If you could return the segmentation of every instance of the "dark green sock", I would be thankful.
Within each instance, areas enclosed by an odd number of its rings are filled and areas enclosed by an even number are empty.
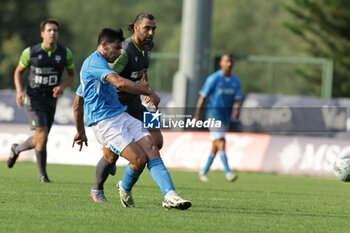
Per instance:
[[[103,190],[103,186],[113,166],[113,164],[111,164],[102,157],[98,163],[96,167],[96,174],[95,183],[93,187],[93,189],[98,190]]]
[[[46,166],[47,154],[46,149],[42,151],[39,151],[35,150],[35,152],[38,168],[41,176],[43,176],[47,175],[46,170]]]
[[[15,150],[16,154],[17,154],[23,151],[30,150],[28,149],[33,149],[34,147],[33,143],[32,145],[33,136],[32,136],[28,138],[27,137],[26,141],[23,142],[16,147],[16,152]]]

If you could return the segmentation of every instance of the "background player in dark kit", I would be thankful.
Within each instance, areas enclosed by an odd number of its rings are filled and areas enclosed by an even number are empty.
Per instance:
[[[34,148],[38,167],[39,169],[41,182],[50,182],[46,169],[47,152],[46,148],[48,136],[53,123],[56,108],[57,98],[62,96],[64,89],[71,84],[75,76],[74,63],[71,51],[66,47],[57,43],[59,35],[59,23],[53,19],[46,19],[40,25],[42,43],[26,48],[23,52],[14,74],[14,79],[16,90],[16,103],[19,108],[23,107],[23,102],[26,107],[31,127],[31,129],[35,130],[34,134],[21,144],[12,144],[11,149],[11,154],[7,162],[9,169],[13,167],[20,152]],[[22,85],[22,80],[23,72],[29,67],[28,84],[25,95]],[[65,67],[68,73],[68,78],[61,84],[61,78]]]

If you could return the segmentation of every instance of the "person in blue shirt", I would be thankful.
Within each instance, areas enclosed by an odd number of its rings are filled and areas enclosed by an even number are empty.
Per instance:
[[[212,148],[205,166],[200,172],[198,177],[200,181],[207,182],[209,181],[207,174],[214,159],[217,154],[219,155],[223,163],[226,179],[229,181],[234,181],[238,176],[232,172],[229,167],[225,150],[225,133],[229,126],[232,114],[234,118],[238,119],[241,102],[241,83],[239,78],[233,74],[231,72],[234,65],[234,58],[232,53],[226,53],[221,56],[220,65],[221,69],[215,72],[208,77],[200,91],[200,95],[196,107],[195,119],[199,121],[200,113],[206,98],[208,101],[206,115],[206,119],[213,118],[222,122],[222,124],[220,129],[210,128],[210,138],[212,141]]]
[[[142,172],[146,164],[153,178],[159,186],[164,196],[163,207],[168,208],[175,208],[183,210],[187,209],[191,206],[191,202],[183,199],[176,193],[171,177],[162,160],[159,154],[159,150],[155,145],[148,131],[143,131],[142,122],[132,117],[126,112],[127,106],[123,106],[118,99],[117,88],[122,91],[148,96],[151,103],[157,108],[160,98],[151,90],[137,83],[124,78],[118,75],[114,70],[109,67],[108,62],[112,62],[121,54],[122,42],[124,39],[122,29],[116,30],[106,28],[101,31],[98,40],[98,49],[86,59],[83,64],[80,73],[80,77],[81,83],[77,91],[77,94],[73,104],[75,120],[77,132],[74,138],[73,147],[76,142],[82,148],[83,144],[87,145],[87,138],[85,134],[83,119],[84,111],[87,125],[92,128],[98,141],[106,148],[114,152],[114,156],[106,158],[102,158],[99,162],[96,169],[96,175],[103,174],[98,184],[93,187],[90,194],[92,198],[95,202],[103,202],[107,201],[104,194],[103,185],[115,163],[120,155],[129,161],[122,181],[117,184],[119,191],[121,203],[125,207],[135,207],[135,203],[132,195],[132,189]]]
[[[155,17],[151,14],[143,12],[137,15],[133,22],[128,24],[128,30],[133,32],[133,35],[126,39],[122,44],[121,54],[114,62],[109,64],[111,68],[115,70],[122,77],[138,83],[148,88],[151,88],[148,79],[147,71],[150,64],[151,52],[154,45],[153,38],[157,27]],[[143,114],[149,110],[143,105],[139,95],[118,90],[117,89],[119,101],[124,105],[128,106],[126,111],[133,117],[143,122]],[[163,138],[160,129],[148,129],[155,143],[159,150],[163,147]],[[105,148],[102,148],[104,156],[110,156],[110,151]],[[116,172],[116,167],[115,165],[111,172],[113,176]]]

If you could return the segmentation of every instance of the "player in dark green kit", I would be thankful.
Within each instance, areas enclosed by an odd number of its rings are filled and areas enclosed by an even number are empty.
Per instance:
[[[62,96],[64,89],[72,83],[75,75],[73,58],[70,50],[66,47],[57,43],[59,35],[59,23],[53,19],[44,20],[40,25],[42,43],[26,48],[23,52],[14,74],[14,79],[16,90],[16,103],[19,108],[23,107],[23,102],[26,107],[31,127],[35,131],[34,136],[29,137],[27,140],[20,144],[12,144],[11,149],[11,154],[7,162],[9,169],[13,167],[20,152],[35,148],[35,153],[40,175],[40,182],[50,182],[46,170],[46,164],[47,156],[46,147],[49,132],[54,121],[54,116],[58,97]],[[29,72],[27,89],[25,94],[22,87],[22,74],[29,67]],[[68,73],[68,77],[61,85],[61,77],[65,67]]]
[[[122,46],[121,55],[114,63],[110,65],[117,73],[123,77],[138,83],[148,88],[151,88],[148,82],[147,71],[149,64],[151,55],[151,51],[154,45],[153,39],[156,28],[156,23],[153,15],[146,13],[139,13],[133,22],[129,24],[129,30],[133,31],[133,35],[124,41]],[[143,112],[148,111],[145,106],[143,106],[139,95],[118,91],[118,97],[121,103],[128,106],[127,112],[136,119],[143,121]],[[163,145],[163,138],[160,129],[151,129],[150,132],[156,146],[161,149]]]

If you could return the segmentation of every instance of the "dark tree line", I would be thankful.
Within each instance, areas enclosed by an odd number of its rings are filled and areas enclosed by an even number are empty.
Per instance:
[[[19,54],[26,45],[37,43],[40,39],[39,27],[38,22],[47,17],[47,0],[41,0],[27,1],[23,0],[2,0],[0,10],[0,74],[1,84],[0,88],[9,88],[14,87],[13,82],[13,73],[19,59]],[[34,27],[38,30],[33,30]]]
[[[350,97],[350,10],[350,2],[342,0],[294,0],[294,6],[286,5],[287,11],[294,16],[295,21],[286,23],[285,26],[295,34],[303,39],[309,45],[305,48],[311,56],[322,57],[333,59],[335,65],[333,85],[333,97]],[[311,84],[320,83],[319,75],[315,75],[315,70],[299,70]]]

